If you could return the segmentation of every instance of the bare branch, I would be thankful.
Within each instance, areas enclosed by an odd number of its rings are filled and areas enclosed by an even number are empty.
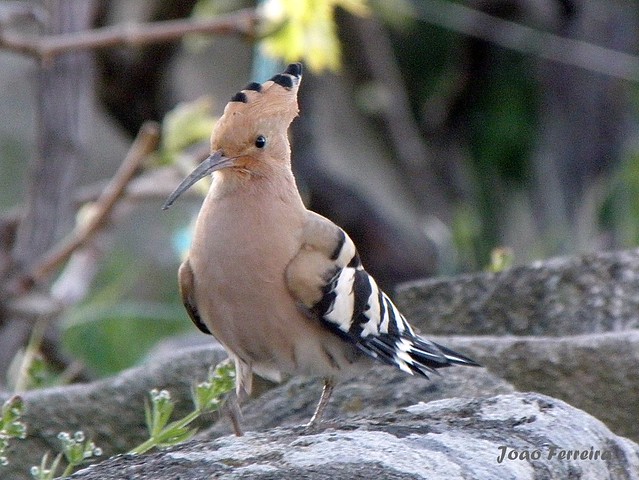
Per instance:
[[[159,138],[159,126],[153,122],[147,122],[141,128],[136,138],[119,169],[104,190],[96,202],[95,209],[90,219],[86,222],[78,225],[70,235],[52,248],[32,270],[29,280],[34,283],[43,280],[70,257],[73,252],[92,238],[94,234],[104,226],[108,219],[114,206],[123,195],[128,184],[140,166],[142,161],[156,148]]]
[[[10,32],[0,28],[0,47],[12,51],[29,55],[45,61],[65,52],[122,46],[138,47],[147,44],[177,40],[188,34],[237,34],[253,37],[257,19],[257,15],[254,9],[243,9],[226,15],[222,15],[209,19],[183,19],[158,22],[122,24],[85,31],[46,36],[27,35]]]
[[[499,18],[461,4],[440,0],[430,0],[426,2],[413,2],[413,15],[423,21],[457,32],[484,40],[518,52],[535,56],[614,77],[635,82],[639,81],[639,57],[584,41],[564,37]]]

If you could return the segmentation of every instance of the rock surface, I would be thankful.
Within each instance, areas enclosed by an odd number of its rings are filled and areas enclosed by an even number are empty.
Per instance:
[[[476,335],[458,340],[458,348],[522,391],[533,390],[559,398],[603,420],[616,433],[639,442],[639,403],[637,399],[639,382],[639,249],[553,259],[517,267],[498,273],[483,273],[416,282],[402,286],[397,294],[397,303],[410,321],[421,330],[438,335]]]
[[[71,478],[89,480],[137,479],[172,480],[179,478],[193,480],[216,478],[245,479],[303,478],[307,479],[362,478],[451,480],[556,479],[586,479],[635,480],[639,478],[639,445],[612,434],[603,423],[561,401],[543,395],[530,393],[504,395],[480,399],[449,399],[416,405],[390,413],[343,421],[315,434],[306,434],[301,427],[283,427],[260,433],[250,433],[240,438],[231,436],[209,441],[194,441],[157,453],[141,456],[119,456],[78,472]],[[504,446],[506,457],[499,462]]]
[[[8,456],[11,463],[0,471],[0,479],[5,480],[30,479],[29,467],[38,463],[45,451],[58,452],[61,447],[56,435],[61,431],[73,432],[81,429],[104,450],[104,457],[127,451],[147,438],[144,416],[144,399],[148,397],[148,391],[154,388],[169,390],[177,405],[174,418],[187,413],[191,407],[190,390],[193,384],[206,378],[209,367],[227,357],[222,348],[209,340],[206,346],[171,353],[161,352],[144,366],[126,371],[115,377],[86,385],[32,391],[23,395],[27,409],[24,419],[28,427],[28,439],[12,441]],[[326,414],[327,418],[335,417],[340,418],[374,412],[381,413],[418,402],[456,396],[480,397],[513,392],[514,387],[484,369],[474,368],[449,368],[430,382],[381,365],[360,377],[338,386]],[[252,399],[244,408],[244,425],[249,430],[262,430],[284,424],[302,424],[309,420],[321,392],[321,382],[317,380],[297,378],[275,388],[257,380],[257,394],[271,388],[260,397]],[[213,426],[210,435],[219,436],[231,432],[227,419],[217,423],[218,416],[213,415],[201,419],[198,426],[202,428]]]
[[[349,417],[383,413],[418,403],[455,397],[479,398],[514,392],[513,386],[483,368],[459,367],[448,368],[441,371],[441,376],[434,376],[430,381],[414,376],[384,365],[376,365],[360,376],[336,386],[330,401],[325,411],[324,419],[329,422],[333,419],[340,420]],[[311,417],[321,394],[322,384],[320,380],[297,377],[264,393],[258,398],[252,399],[243,409],[243,424],[246,429],[260,431],[284,425],[301,425],[307,423]],[[210,436],[217,436],[232,433],[230,422],[225,418],[205,433]]]
[[[326,414],[328,430],[316,436],[305,436],[311,447],[302,451],[332,452],[331,445],[352,445],[363,459],[353,460],[344,471],[337,457],[302,466],[284,453],[300,448],[298,427],[264,431],[282,425],[300,425],[309,419],[322,387],[317,380],[294,379],[278,387],[262,384],[257,392],[267,392],[244,406],[244,425],[248,431],[259,431],[233,443],[230,439],[210,440],[231,431],[226,420],[200,434],[200,443],[193,444],[205,452],[226,451],[228,444],[237,446],[239,458],[229,457],[226,467],[211,465],[208,453],[200,456],[202,471],[271,478],[303,471],[311,478],[331,478],[341,472],[348,476],[367,478],[377,473],[388,478],[420,478],[421,473],[395,466],[389,468],[385,452],[416,448],[409,456],[419,463],[423,457],[439,457],[458,478],[532,478],[574,478],[636,478],[636,446],[608,432],[599,422],[560,401],[536,395],[511,395],[514,390],[537,391],[564,400],[604,421],[615,432],[639,440],[639,404],[636,400],[639,378],[639,250],[551,260],[494,274],[479,274],[406,285],[400,292],[398,301],[409,320],[435,340],[476,359],[487,368],[450,368],[429,382],[380,366],[352,381],[338,385]],[[58,451],[57,432],[81,429],[109,454],[126,451],[146,437],[142,402],[151,388],[168,388],[179,401],[176,416],[190,408],[189,390],[193,383],[206,377],[208,367],[226,356],[218,346],[208,346],[175,353],[175,347],[142,367],[97,383],[25,393],[29,441],[14,441],[8,455],[12,464],[0,472],[3,480],[30,478],[27,472],[46,450]],[[498,464],[500,476],[496,476],[475,449],[487,439],[484,428],[493,434],[490,458],[496,457],[497,442],[512,448],[533,448],[542,438],[563,448],[610,448],[616,460],[551,464],[542,459]],[[115,478],[173,478],[177,476],[138,476],[131,471],[148,472],[143,462],[164,459],[166,472],[188,468],[184,478],[201,478],[193,466],[193,455],[185,453],[186,457],[150,456],[110,460],[108,465],[129,465],[132,469]],[[509,394],[491,400],[514,419],[518,408],[529,423],[515,424],[508,432],[501,420],[492,427],[482,412],[490,410],[486,398],[499,394]],[[430,403],[427,409],[442,407],[419,428],[409,413],[398,410],[414,403],[454,397],[470,397]],[[434,442],[434,437],[450,431],[476,441],[455,448]],[[396,435],[388,424],[391,417],[403,432],[416,432],[426,440]],[[568,441],[553,440],[557,428],[565,430]],[[255,461],[242,457],[241,449],[256,450]],[[540,408],[534,420],[524,412],[533,404]],[[198,426],[209,427],[216,418],[206,418]],[[469,335],[462,337],[436,337],[452,333]],[[425,463],[437,473],[444,467]],[[372,451],[378,462],[363,458]],[[229,465],[246,466],[230,473]],[[557,426],[547,416],[556,415]],[[478,472],[487,472],[485,476],[472,477]],[[549,401],[553,408],[539,407]],[[174,452],[188,452],[188,446]]]
[[[639,441],[639,396],[639,329],[623,332],[557,337],[455,337],[455,347],[480,362],[490,371],[513,384],[520,391],[537,391],[563,400],[603,421],[617,434]],[[440,339],[445,345],[446,339]]]
[[[398,290],[396,300],[400,309],[412,324],[431,334],[440,335],[479,335],[560,336],[630,330],[639,328],[639,249],[550,259],[508,269],[498,273],[478,273],[414,282],[402,285]]]

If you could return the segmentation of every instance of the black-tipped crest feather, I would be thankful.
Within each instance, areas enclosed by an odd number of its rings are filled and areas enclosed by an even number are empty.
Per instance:
[[[245,93],[240,91],[241,92],[238,92],[232,97],[230,101],[233,102],[238,102],[247,103],[248,100],[246,95]]]
[[[262,86],[260,83],[256,82],[252,82],[248,84],[244,89],[245,90],[260,92],[261,92],[262,88]]]
[[[279,85],[287,89],[289,89],[293,88],[294,84],[292,77],[289,75],[279,74],[274,75],[270,80]]]
[[[301,77],[302,73],[302,64],[300,63],[292,63],[288,65],[286,69],[283,73],[292,75],[296,77]]]
[[[302,74],[302,63],[292,63],[287,66],[284,72],[277,74],[270,78],[270,80],[279,85],[287,89],[292,89],[295,85],[299,84]]]

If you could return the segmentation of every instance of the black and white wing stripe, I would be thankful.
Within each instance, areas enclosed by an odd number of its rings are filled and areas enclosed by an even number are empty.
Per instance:
[[[354,345],[368,355],[385,363],[395,366],[408,373],[421,375],[427,377],[437,369],[454,364],[467,365],[479,365],[472,360],[451,350],[416,335],[406,320],[389,298],[377,285],[373,277],[365,271],[352,241],[344,231],[331,224],[336,230],[337,237],[332,255],[324,260],[330,261],[328,271],[323,273],[324,283],[321,287],[321,298],[308,306],[314,317],[320,319],[329,329]]]

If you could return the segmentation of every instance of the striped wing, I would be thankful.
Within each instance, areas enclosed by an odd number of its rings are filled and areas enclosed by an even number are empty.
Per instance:
[[[377,285],[373,277],[368,274],[363,267],[353,242],[344,231],[323,217],[313,214],[305,228],[303,247],[287,268],[287,277],[290,290],[311,316],[318,319],[330,330],[368,355],[384,363],[393,365],[408,373],[427,377],[437,369],[454,364],[477,365],[473,360],[416,335],[410,325],[389,298]]]

